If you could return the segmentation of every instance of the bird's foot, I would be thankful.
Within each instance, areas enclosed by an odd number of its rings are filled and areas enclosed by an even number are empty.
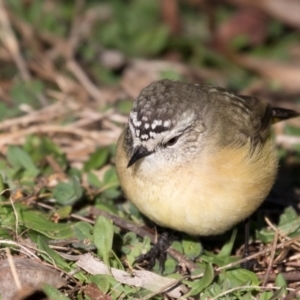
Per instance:
[[[256,264],[257,263],[255,259],[251,259],[246,261],[245,261],[241,263],[241,266],[243,269],[250,270],[250,271],[253,270]]]
[[[164,271],[164,267],[167,255],[167,249],[170,247],[171,243],[170,236],[169,232],[163,232],[159,237],[157,243],[154,245],[152,247],[147,253],[139,256],[134,262],[134,264],[137,263],[142,264],[146,263],[146,268],[149,270],[153,268],[155,264],[156,259],[158,260],[159,264],[159,269],[161,273],[161,275]]]
[[[247,260],[241,263],[241,267],[248,270],[253,270],[257,263],[257,260],[253,258],[248,260]],[[242,258],[244,259],[249,257],[250,256],[249,251],[249,245],[246,247],[245,247],[244,251],[243,256]]]

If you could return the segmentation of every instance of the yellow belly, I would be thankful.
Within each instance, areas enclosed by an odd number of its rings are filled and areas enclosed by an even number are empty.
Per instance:
[[[117,170],[122,188],[127,196],[137,207],[141,212],[161,226],[184,232],[193,235],[210,235],[219,234],[229,229],[252,214],[267,196],[274,182],[277,171],[277,157],[272,140],[268,139],[261,149],[254,152],[250,157],[248,147],[236,149],[224,149],[213,154],[206,153],[198,160],[179,167],[164,168],[160,171],[151,170],[151,167],[143,166],[143,159],[127,169],[128,158],[119,140],[117,149],[120,159],[117,165]]]

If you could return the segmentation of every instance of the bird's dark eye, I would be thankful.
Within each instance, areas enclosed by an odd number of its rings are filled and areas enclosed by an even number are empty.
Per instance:
[[[167,146],[173,146],[178,141],[179,137],[180,136],[176,136],[172,138],[165,143],[165,146],[169,147]]]

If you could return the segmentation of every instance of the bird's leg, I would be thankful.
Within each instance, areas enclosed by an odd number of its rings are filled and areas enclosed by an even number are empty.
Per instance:
[[[248,217],[244,222],[244,235],[245,233],[244,249],[243,258],[247,258],[249,255],[249,245],[250,227],[250,217]],[[241,266],[244,268],[249,270],[252,269],[255,263],[256,262],[252,259],[253,260],[248,260],[242,263]]]
[[[157,243],[153,245],[153,247],[145,254],[139,256],[134,262],[135,263],[143,263],[145,260],[147,263],[147,269],[150,269],[149,270],[153,268],[155,264],[155,260],[157,259],[159,263],[159,268],[161,273],[163,273],[167,254],[167,250],[170,246],[172,241],[170,232],[166,231],[162,232],[158,239]]]
[[[245,238],[244,245],[244,250],[243,257],[245,258],[249,256],[249,243],[250,227],[250,219],[249,217],[245,220],[244,225],[245,226],[244,229]]]

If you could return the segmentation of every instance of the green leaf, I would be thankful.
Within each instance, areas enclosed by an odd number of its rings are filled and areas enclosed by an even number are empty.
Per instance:
[[[9,146],[7,154],[7,158],[10,164],[15,168],[20,170],[21,169],[26,170],[27,176],[30,177],[34,177],[38,175],[40,171],[39,170],[34,164],[29,155],[24,150],[17,146]]]
[[[191,237],[186,238],[188,239],[183,239],[182,241],[182,245],[184,253],[188,258],[193,260],[194,259],[200,255],[203,249],[199,239],[194,239]]]
[[[124,254],[126,254],[126,259],[130,265],[132,265],[136,258],[143,253],[145,253],[150,250],[151,246],[151,242],[149,238],[145,237],[142,242],[137,238],[136,234],[132,232],[127,232],[123,237],[123,244],[121,249]]]
[[[48,284],[46,284],[43,286],[43,290],[45,294],[46,294],[49,299],[62,300],[70,300],[70,298],[65,296],[64,294],[59,291],[54,287]]]
[[[54,261],[56,265],[63,269],[67,272],[70,272],[71,269],[64,259],[60,256],[53,250],[51,249],[47,243],[47,242],[46,238],[40,235],[37,238],[37,244],[40,250],[44,251],[39,253],[41,254],[39,255],[43,256],[44,259],[50,263],[53,264],[53,260]],[[47,254],[47,255],[45,254],[46,252]]]
[[[284,277],[280,272],[276,277],[275,282],[276,286],[281,287],[282,287],[286,288],[287,287],[287,283]]]
[[[283,226],[290,223],[291,221],[296,220],[298,219],[298,215],[296,211],[291,207],[287,207],[284,211],[284,212],[285,213],[281,214],[278,226]]]
[[[119,181],[117,176],[116,171],[114,167],[112,167],[105,172],[101,188],[102,193],[106,198],[111,199],[116,198],[119,194],[119,190],[118,192],[117,187],[119,187]]]
[[[65,219],[65,218],[69,217],[69,216],[72,211],[72,206],[68,205],[66,206],[60,207],[60,208],[56,210],[55,214],[61,219]]]
[[[23,147],[26,152],[29,153],[32,158],[34,162],[39,162],[45,158],[47,156],[51,156],[59,165],[62,170],[66,169],[67,163],[66,154],[51,140],[47,137],[43,136],[29,135],[26,139],[26,141]],[[52,174],[53,170],[47,165],[47,167]]]
[[[207,251],[204,251],[204,254],[201,255],[201,260],[207,262],[209,262],[218,266],[223,266],[227,264],[238,260],[238,258],[237,257],[225,256],[219,257],[218,254],[211,253]]]
[[[225,278],[229,280],[234,282],[234,286],[237,286],[245,284],[246,282],[250,282],[251,284],[255,286],[259,285],[260,282],[256,274],[255,273],[245,269],[232,269],[234,270],[229,270],[224,273],[222,273],[220,274],[220,278]]]
[[[94,187],[96,188],[100,188],[102,185],[102,184],[99,179],[98,176],[91,172],[88,172],[87,175],[87,179],[89,184]]]
[[[231,237],[229,241],[225,243],[218,255],[220,257],[226,257],[231,255],[234,243],[236,238],[237,232],[237,228],[234,228],[232,231]]]
[[[76,237],[80,240],[88,240],[92,241],[93,239],[93,226],[87,222],[81,221],[77,223],[76,223],[74,227],[74,233]]]
[[[208,263],[205,269],[205,271],[202,278],[193,282],[189,282],[185,281],[186,284],[191,287],[191,290],[185,296],[186,298],[192,296],[199,294],[202,291],[211,284],[214,278],[214,271],[213,266],[209,263]]]
[[[272,298],[273,293],[274,292],[267,291],[263,292],[261,295],[260,293],[259,300],[270,300],[271,296]]]
[[[280,217],[278,228],[283,231],[288,235],[291,237],[295,237],[295,236],[299,235],[300,222],[299,221],[298,216],[295,210],[291,207],[287,207],[284,211],[284,212]],[[263,241],[264,243],[268,243],[272,241],[274,238],[274,231],[269,231],[269,230],[265,228],[257,232],[257,237]]]
[[[101,168],[104,165],[108,158],[109,154],[109,148],[105,147],[97,150],[90,156],[89,160],[85,163],[84,168],[85,171],[89,171],[95,169]]]
[[[172,244],[172,248],[173,248],[179,252],[183,254],[183,246],[181,242],[177,241],[173,241]]]
[[[285,213],[280,216],[279,226],[277,226],[287,234],[291,234],[296,233],[296,232],[300,227],[300,223],[298,217],[298,215],[295,210],[291,207],[287,207],[284,212]]]
[[[93,234],[94,238],[94,242],[98,251],[99,255],[103,258],[104,263],[109,267],[109,255],[112,249],[114,230],[112,222],[108,219],[102,216],[99,216],[96,221],[94,226],[94,230]]]
[[[77,178],[77,177],[72,176],[70,181],[66,183],[64,182],[59,182],[55,187],[53,191],[53,196],[59,204],[66,205],[71,205],[81,198],[83,191]]]
[[[19,221],[25,228],[33,230],[39,232],[52,239],[65,239],[69,238],[73,236],[73,232],[72,225],[70,224],[55,223],[48,220],[44,215],[37,211],[34,211],[23,209],[18,208],[19,214]]]
[[[11,231],[9,229],[1,228],[0,226],[0,236],[2,240],[6,240],[4,239],[10,240],[11,238]],[[2,225],[2,221],[0,224]],[[3,247],[4,247],[3,243],[2,246]]]
[[[286,289],[285,287],[281,287],[280,289],[275,291],[272,296],[272,297],[267,300],[276,300],[284,298],[281,296],[285,296],[287,293]]]
[[[105,185],[117,186],[119,183],[118,178],[116,173],[116,169],[113,167],[112,167],[106,171],[104,175],[103,182],[104,186]]]
[[[76,223],[74,227],[74,234],[78,241],[74,241],[72,244],[74,248],[78,248],[87,250],[88,251],[95,250],[95,246],[93,242],[93,226],[86,222],[83,221]]]
[[[15,225],[16,221],[14,212],[11,206],[2,205],[1,203],[0,208],[0,224],[1,229],[2,229],[6,228],[11,229],[15,228]]]
[[[167,258],[165,262],[165,268],[163,274],[165,276],[170,275],[175,273],[178,267],[178,262],[174,259],[169,256],[167,256]],[[158,272],[160,271],[159,268],[159,264],[158,267]]]

